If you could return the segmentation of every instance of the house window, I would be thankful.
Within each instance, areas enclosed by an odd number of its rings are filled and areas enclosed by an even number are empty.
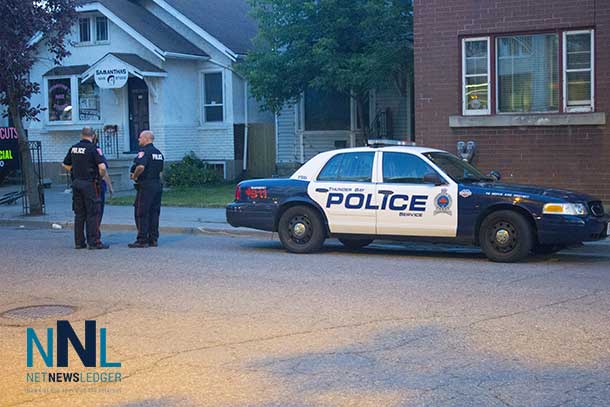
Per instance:
[[[592,111],[593,107],[593,63],[594,59],[593,46],[593,31],[589,30],[585,31],[564,32],[564,107],[566,111]]]
[[[351,103],[350,96],[334,91],[322,91],[314,89],[308,89],[305,93],[304,114],[306,131],[319,131],[350,130],[351,116]]]
[[[100,97],[99,88],[93,79],[83,82],[79,78],[78,85],[79,121],[97,121],[101,120],[100,105]]]
[[[559,111],[558,35],[554,34],[535,35],[499,37],[496,42],[497,58],[497,105],[499,113],[546,112]]]
[[[58,121],[72,121],[71,78],[61,78],[59,79],[48,79],[48,99],[49,121],[53,122]]]
[[[96,42],[104,42],[108,41],[109,37],[108,36],[108,21],[106,17],[96,17]]]
[[[490,103],[489,99],[490,91],[489,68],[489,38],[479,38],[465,39],[463,42],[463,98],[464,102],[463,111],[464,115],[489,114],[490,110]]]
[[[216,72],[212,73],[204,73],[204,122],[224,122],[223,85],[223,76],[222,72]]]
[[[84,18],[79,18],[79,42],[82,43],[87,43],[91,42],[91,27],[90,18],[86,17],[82,17]]]
[[[508,113],[589,112],[594,110],[594,30],[571,31],[525,35],[506,35],[486,37],[466,38],[462,40],[462,110],[464,115],[500,113]],[[491,55],[495,55],[495,80],[490,80],[490,69]],[[490,91],[491,85],[495,90],[495,103],[490,104]],[[563,92],[563,105],[560,104],[560,92]]]

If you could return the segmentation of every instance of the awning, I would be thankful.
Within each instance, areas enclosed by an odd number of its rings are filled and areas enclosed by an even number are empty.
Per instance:
[[[74,65],[72,66],[57,66],[46,72],[43,76],[62,76],[79,75],[88,70],[90,65]]]
[[[125,53],[108,53],[89,68],[83,73],[82,80],[84,81],[92,77],[94,77],[97,84],[102,88],[120,88],[124,86],[127,81],[128,76],[131,75],[142,79],[146,77],[167,77],[167,72],[137,55]]]

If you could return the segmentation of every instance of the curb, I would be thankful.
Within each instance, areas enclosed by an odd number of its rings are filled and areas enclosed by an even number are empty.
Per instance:
[[[167,234],[180,234],[207,235],[231,237],[247,237],[271,239],[273,235],[271,232],[260,231],[252,229],[242,228],[229,229],[225,228],[202,227],[176,227],[169,226],[165,227],[160,227],[159,232]],[[73,222],[61,222],[13,219],[4,219],[0,221],[0,226],[9,227],[25,227],[39,229],[55,229],[54,225],[58,225],[63,229],[73,229]],[[108,232],[128,231],[137,232],[135,225],[115,224],[104,224],[101,229]]]

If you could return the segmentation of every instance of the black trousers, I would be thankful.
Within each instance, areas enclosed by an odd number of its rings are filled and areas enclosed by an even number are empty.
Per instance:
[[[145,181],[137,184],[137,193],[134,205],[134,213],[136,225],[138,230],[137,242],[148,242],[157,241],[159,237],[159,220],[161,207],[162,189],[162,184],[158,181]]]
[[[91,246],[96,245],[100,243],[99,221],[100,211],[100,194],[99,185],[96,181],[88,180],[79,180],[77,179],[72,182],[73,204],[73,210],[75,214],[75,220],[74,231],[75,243],[78,247],[86,243]],[[85,237],[85,228],[86,230],[86,240]]]

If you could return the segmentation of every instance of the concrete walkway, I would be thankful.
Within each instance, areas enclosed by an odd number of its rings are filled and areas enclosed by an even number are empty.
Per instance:
[[[225,208],[191,208],[163,207],[161,211],[160,229],[162,233],[195,233],[229,235],[251,235],[271,237],[271,233],[244,228],[234,228],[226,223]],[[72,228],[74,219],[71,194],[60,187],[54,187],[45,191],[46,214],[42,216],[23,216],[21,200],[14,205],[0,205],[0,225],[6,226],[54,228]],[[106,205],[102,226],[102,231],[116,231],[135,230],[133,206],[114,206]],[[17,189],[17,187],[2,187],[0,191],[0,196]]]

